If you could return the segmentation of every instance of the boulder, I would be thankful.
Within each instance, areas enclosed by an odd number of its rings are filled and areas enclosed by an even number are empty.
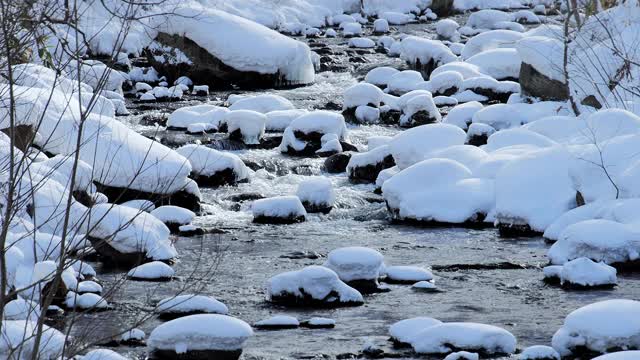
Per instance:
[[[569,89],[568,85],[560,81],[551,79],[537,71],[534,67],[526,63],[522,63],[520,70],[519,80],[522,92],[523,95],[536,97],[546,101],[564,101],[569,99]]]

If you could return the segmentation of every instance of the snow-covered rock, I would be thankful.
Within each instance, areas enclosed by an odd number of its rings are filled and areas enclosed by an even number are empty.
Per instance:
[[[171,205],[166,205],[156,208],[149,213],[158,219],[161,221],[172,231],[177,231],[180,226],[190,224],[193,220],[195,218],[196,214],[189,210],[179,207]]]
[[[37,322],[21,320],[3,320],[1,324],[0,337],[0,356],[7,359],[11,359],[17,352],[23,357],[33,357],[41,359],[54,359],[58,358],[62,355],[66,345],[65,341],[66,339],[65,335],[59,331],[46,325],[43,325],[41,341],[38,348],[36,348],[35,337],[38,333]]]
[[[296,196],[281,196],[257,200],[252,203],[251,208],[253,215],[253,222],[267,224],[291,224],[305,221],[307,213],[300,199]]]
[[[379,287],[378,278],[380,278],[384,268],[383,262],[384,258],[382,254],[375,250],[363,247],[346,247],[333,250],[328,254],[328,258],[324,266],[336,272],[340,279],[362,292],[377,292]]]
[[[241,182],[247,181],[249,176],[249,170],[241,159],[236,155],[231,153],[218,151],[203,145],[190,144],[183,146],[176,150],[181,155],[187,159],[191,165],[192,169],[191,177],[201,186],[209,186],[216,187],[226,185],[234,185]]]
[[[238,359],[241,354],[245,343],[253,334],[251,327],[243,321],[229,316],[216,314],[198,314],[184,317],[169,321],[155,328],[151,333],[148,339],[148,346],[151,356],[175,358],[179,356],[189,356],[190,352],[196,352],[200,356],[211,358]]]
[[[408,36],[402,40],[402,50],[400,56],[403,60],[407,61],[414,69],[421,72],[423,76],[428,77],[434,69],[440,66],[457,60],[457,58],[446,45],[439,41],[426,39],[413,36]]]
[[[176,272],[168,265],[162,262],[158,261],[146,263],[132,269],[127,273],[127,277],[132,280],[147,281],[167,281],[172,279]]]
[[[572,312],[566,317],[563,325],[554,335],[552,339],[552,346],[562,357],[575,356],[586,350],[596,354],[606,352],[611,349],[639,348],[640,323],[638,315],[640,311],[640,302],[632,300],[614,299],[594,303],[580,308]]]
[[[290,125],[292,121],[301,116],[307,113],[309,111],[302,109],[293,109],[291,110],[282,110],[272,111],[265,114],[267,120],[265,126],[265,130],[268,132],[282,132]]]
[[[212,105],[202,104],[204,105],[189,106],[180,108],[171,113],[167,121],[167,128],[171,130],[185,130],[191,125],[199,123],[208,124],[216,129],[218,129],[225,115],[229,110],[225,108]]]
[[[422,281],[428,281],[433,280],[433,274],[425,268],[417,266],[387,266],[385,270],[386,275],[385,282],[390,283],[413,284]]]
[[[293,104],[288,100],[279,95],[271,94],[261,94],[263,95],[251,96],[246,97],[234,102],[228,109],[232,111],[241,110],[248,110],[258,112],[264,114],[274,111],[293,110],[294,108]]]
[[[267,119],[265,115],[251,110],[237,110],[226,113],[224,120],[227,125],[229,136],[229,138],[241,141],[248,145],[254,145],[259,144],[261,139],[264,135],[265,131],[265,127]]]
[[[430,317],[417,317],[399,321],[393,324],[389,328],[389,333],[393,342],[402,345],[409,345],[417,334],[428,328],[442,323],[441,321]]]
[[[560,360],[560,356],[556,350],[551,347],[542,345],[535,345],[527,348],[519,355],[518,360]]]
[[[441,116],[436,106],[430,93],[425,93],[419,94],[408,99],[402,108],[402,114],[399,122],[400,126],[407,127],[411,127],[434,123],[440,122]]]
[[[64,304],[67,308],[74,309],[78,309],[88,311],[102,311],[110,309],[111,305],[103,298],[99,295],[92,293],[87,293],[80,295],[72,291],[69,291],[66,296],[66,299]]]
[[[359,292],[341,281],[337,274],[328,268],[320,266],[310,266],[301,270],[282,273],[269,279],[267,286],[267,299],[272,302],[290,306],[357,306],[363,304],[363,297]]]
[[[417,353],[428,354],[437,354],[448,353],[454,350],[481,351],[488,354],[510,354],[515,352],[516,348],[516,338],[509,332],[501,328],[489,325],[474,323],[443,323],[424,329],[410,339],[410,342],[413,348]]]
[[[358,37],[354,38],[349,39],[349,47],[356,48],[363,48],[367,49],[374,48],[376,45],[374,41],[368,38],[365,38]]]
[[[389,79],[387,83],[387,88],[389,93],[396,95],[401,95],[410,91],[417,89],[418,86],[424,82],[423,76],[420,72],[413,70],[405,70],[392,75]]]
[[[455,352],[448,355],[443,359],[445,360],[479,360],[479,356],[477,353],[473,353],[465,351],[458,351],[460,352]]]
[[[550,266],[548,272],[545,267],[545,279],[555,279],[559,280],[561,285],[568,287],[586,288],[591,287],[609,287],[614,286],[617,282],[616,269],[603,263],[597,263],[587,258],[582,257],[567,262],[560,267],[556,265]]]
[[[387,20],[385,19],[376,19],[373,24],[373,29],[374,33],[379,34],[381,34],[388,33],[390,29],[389,28],[389,24]]]
[[[189,5],[178,5],[169,15],[153,16],[149,26],[158,32],[157,41],[164,44],[175,46],[193,60],[194,68],[186,74],[192,78],[206,80],[208,85],[233,84],[240,86],[262,87],[285,86],[310,83],[314,81],[314,71],[308,46],[252,21],[209,7]],[[182,37],[186,41],[176,41],[174,36]]]
[[[284,315],[276,315],[269,318],[261,320],[255,323],[254,326],[259,329],[285,329],[296,328],[300,326],[298,319],[292,316]]]
[[[393,75],[399,73],[400,71],[394,68],[390,67],[383,66],[381,67],[377,67],[369,71],[366,75],[364,80],[366,82],[383,88],[386,87]]]
[[[346,170],[350,181],[356,183],[370,183],[375,182],[380,172],[388,168],[395,166],[395,162],[388,145],[382,145],[366,152],[353,154],[348,162]]]
[[[331,181],[325,177],[313,177],[300,183],[297,189],[296,195],[302,203],[307,213],[316,213],[318,212],[328,214],[333,207],[335,200],[335,195]]]
[[[180,317],[198,314],[219,314],[226,315],[229,311],[226,305],[214,298],[209,296],[188,294],[183,294],[163,299],[157,305],[156,310],[161,317],[167,319],[172,319]]]
[[[336,135],[341,142],[346,138],[347,131],[344,118],[341,114],[321,110],[310,112],[299,117],[292,121],[290,125],[286,128],[282,141],[279,148],[281,152],[293,155],[315,155],[318,150],[322,147],[322,137],[328,134]]]

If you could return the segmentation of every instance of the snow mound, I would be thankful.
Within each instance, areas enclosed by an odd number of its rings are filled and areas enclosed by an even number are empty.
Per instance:
[[[200,313],[221,314],[226,315],[229,311],[226,305],[212,297],[201,295],[184,294],[167,298],[160,301],[157,306],[156,311],[163,315],[186,315]]]
[[[587,258],[582,257],[566,262],[556,274],[562,285],[576,286],[581,287],[611,286],[617,284],[616,269],[603,263],[597,263]]]
[[[393,340],[400,343],[407,344],[411,343],[414,337],[422,331],[428,328],[442,323],[441,321],[430,317],[417,317],[399,321],[393,324],[389,328],[389,333]]]
[[[382,66],[384,67],[378,67],[371,70],[366,74],[364,81],[371,84],[382,87],[386,87],[389,82],[393,76],[400,72],[400,71],[394,68],[390,67]]]
[[[296,194],[307,210],[309,212],[315,208],[319,209],[332,207],[335,201],[335,195],[331,181],[325,177],[314,177],[301,182],[298,186]]]
[[[218,151],[203,145],[190,144],[180,147],[176,151],[187,159],[191,165],[193,174],[200,176],[208,177],[223,176],[221,173],[226,170],[232,172],[232,183],[240,182],[249,178],[249,170],[242,160],[236,155],[231,153]]]
[[[369,105],[377,108],[383,100],[384,94],[380,88],[374,85],[364,82],[363,83],[359,83],[350,87],[344,92],[343,109],[348,109],[357,107],[363,105]]]
[[[253,325],[259,328],[293,328],[297,327],[301,324],[296,317],[285,315],[276,315],[269,318],[257,322]]]
[[[280,196],[270,198],[257,200],[252,203],[251,208],[254,218],[254,222],[267,221],[271,219],[281,219],[294,221],[303,221],[306,216],[306,211],[300,199],[296,196]]]
[[[175,271],[168,265],[162,262],[158,261],[150,262],[134,268],[127,273],[127,277],[131,279],[140,280],[164,280],[171,279],[175,275]]]
[[[427,154],[433,151],[451,146],[464,144],[466,137],[465,132],[456,126],[447,124],[429,124],[416,127],[402,132],[394,137],[389,144],[393,156],[397,165],[400,169],[404,169],[425,159]]]
[[[152,352],[158,350],[168,350],[173,351],[177,354],[182,354],[192,351],[218,350],[225,351],[241,350],[246,342],[253,334],[251,327],[243,321],[229,316],[216,314],[192,315],[169,321],[155,328],[151,333],[148,339],[148,347]]]
[[[414,336],[411,340],[411,344],[415,352],[425,354],[448,353],[455,349],[474,351],[482,351],[489,354],[510,354],[516,351],[516,338],[509,332],[501,328],[495,326],[475,323],[443,323],[425,329]]]
[[[535,345],[527,348],[519,355],[518,360],[560,360],[560,356],[556,350],[551,347],[542,345]]]
[[[460,351],[460,352],[451,353],[444,358],[444,360],[479,360],[479,355],[476,353],[472,353],[464,351]]]
[[[233,103],[228,109],[232,111],[241,110],[249,110],[265,114],[273,111],[292,110],[294,109],[294,105],[288,100],[279,95],[269,94],[262,94],[264,95],[251,96],[244,98]]]
[[[242,141],[246,144],[259,144],[261,139],[264,135],[267,118],[264,114],[249,110],[238,110],[227,113],[224,120],[228,127],[228,132],[233,139],[238,139]]]
[[[359,280],[370,280],[377,281],[383,271],[383,262],[384,258],[382,254],[375,250],[363,247],[346,247],[333,250],[328,254],[328,259],[324,264],[324,266],[336,272],[342,281],[349,282]]]
[[[295,109],[291,110],[286,110],[272,111],[265,114],[267,118],[265,127],[266,131],[278,132],[282,132],[290,125],[292,121],[308,112],[307,110],[299,109]]]
[[[386,281],[390,282],[413,283],[421,281],[428,281],[433,280],[433,274],[429,271],[421,267],[417,266],[389,266],[385,268],[386,277]]]
[[[97,349],[89,352],[82,357],[82,360],[127,360],[129,359],[119,354],[112,350],[106,349]]]
[[[595,358],[591,360],[633,360],[637,359],[640,355],[640,351],[620,351],[622,352],[617,352],[603,355]]]
[[[195,218],[196,214],[189,210],[177,206],[170,205],[160,206],[149,213],[159,220],[166,224],[172,224],[183,225],[190,224],[193,220]]]
[[[609,349],[639,348],[640,344],[640,302],[632,300],[614,299],[594,303],[580,308],[572,312],[566,317],[563,325],[554,335],[552,339],[552,346],[562,357],[569,356],[578,346],[597,353],[605,353]]]
[[[200,123],[209,124],[217,129],[219,126],[221,121],[229,110],[225,108],[212,105],[203,104],[205,105],[188,106],[180,108],[171,113],[167,121],[167,127],[171,129],[179,129],[181,130],[186,129],[191,125]]]
[[[267,286],[267,299],[273,302],[294,305],[309,305],[318,304],[338,306],[341,305],[361,305],[363,302],[363,297],[359,292],[342,282],[336,273],[328,268],[320,266],[310,266],[301,270],[282,273],[269,279]]]

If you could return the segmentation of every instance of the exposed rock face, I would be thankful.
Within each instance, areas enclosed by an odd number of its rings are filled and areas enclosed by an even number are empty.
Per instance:
[[[254,216],[253,223],[262,224],[286,225],[293,224],[303,222],[307,219],[304,215],[290,215],[285,217],[271,216],[259,215],[261,216]]]
[[[291,83],[281,74],[261,74],[257,72],[237,70],[225,64],[189,38],[160,32],[155,39],[160,44],[178,49],[184,53],[191,60],[191,64],[182,62],[175,64],[157,62],[150,51],[148,57],[150,62],[159,72],[166,75],[170,83],[180,76],[185,75],[193,79],[198,79],[201,84],[207,85],[211,88],[229,88],[234,85],[240,88],[254,89],[259,88],[290,87],[304,84]]]
[[[430,7],[431,10],[440,17],[446,17],[454,13],[454,9],[453,6],[454,1],[452,0],[433,0],[432,4]]]
[[[125,267],[136,266],[149,260],[144,252],[127,253],[123,253],[115,249],[104,240],[89,236],[88,239],[96,252],[108,260],[108,265],[116,267]]]
[[[526,63],[522,63],[519,77],[521,88],[523,95],[540,98],[546,101],[563,101],[569,99],[569,89],[566,83],[555,80],[549,78],[539,72],[530,65]]]

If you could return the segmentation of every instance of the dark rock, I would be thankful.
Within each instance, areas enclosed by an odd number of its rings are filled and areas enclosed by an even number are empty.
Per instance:
[[[367,164],[366,166],[354,167],[350,168],[348,174],[350,182],[355,183],[371,183],[375,182],[378,176],[381,171],[395,166],[395,161],[392,155],[390,154],[385,156],[382,161],[374,164]]]
[[[154,203],[158,207],[164,205],[173,205],[185,208],[196,212],[200,211],[200,199],[195,195],[190,193],[185,190],[181,190],[171,194],[158,194],[146,192],[138,190],[115,187],[100,184],[95,182],[96,187],[98,191],[106,195],[110,202],[120,204],[132,200],[148,200]]]
[[[342,110],[342,105],[339,104],[333,101],[330,101],[326,103],[322,109],[329,110],[339,111]]]
[[[35,134],[32,125],[17,125],[12,128],[8,128],[2,129],[0,131],[4,133],[9,137],[13,136],[14,140],[13,145],[17,148],[22,151],[26,151],[33,141]]]
[[[519,224],[499,223],[497,227],[498,227],[499,233],[500,236],[506,238],[529,237],[535,237],[543,235],[541,232],[531,229],[528,224]]]
[[[346,284],[353,288],[357,290],[362,294],[368,294],[388,292],[391,290],[385,286],[381,286],[377,280],[355,280],[353,281],[346,282]]]
[[[184,353],[177,353],[173,350],[161,350],[155,349],[149,353],[149,358],[153,360],[213,360],[211,359],[220,360],[238,360],[242,354],[242,350],[190,350]]]
[[[314,251],[293,251],[291,252],[280,256],[280,258],[295,259],[297,260],[302,259],[318,259],[322,257],[320,254]]]
[[[190,177],[201,187],[212,187],[214,188],[227,185],[237,185],[238,183],[247,182],[247,179],[239,179],[237,175],[232,168],[227,168],[216,172],[210,176],[195,174],[192,173]]]
[[[447,17],[453,14],[454,13],[453,0],[433,0],[431,5],[430,8],[435,14],[437,14],[439,18],[443,17]]]
[[[485,270],[489,271],[496,270],[514,270],[533,269],[537,269],[540,267],[536,265],[523,264],[504,261],[503,262],[474,264],[460,264],[438,265],[433,265],[431,270],[442,272],[455,272],[469,270]]]
[[[306,201],[302,201],[302,203],[307,213],[320,213],[325,214],[325,215],[330,213],[333,207],[334,206],[328,205],[323,205],[313,204]]]
[[[475,88],[471,88],[467,89],[475,93],[486,97],[490,100],[500,103],[506,103],[511,95],[514,93],[510,92],[499,92],[494,89],[488,88],[477,87]]]
[[[342,302],[338,293],[332,290],[324,299],[315,299],[310,295],[305,293],[303,289],[299,289],[302,296],[297,296],[289,293],[278,295],[272,295],[270,301],[273,303],[290,307],[303,307],[326,308],[349,307],[363,305],[363,302],[355,301],[348,301]]]
[[[344,141],[340,141],[340,142],[343,152],[345,151],[352,152],[359,152],[358,148],[354,145],[351,144]]]
[[[468,145],[479,146],[477,147],[487,144],[489,135],[487,134],[472,134],[474,135],[467,136],[466,144]]]
[[[262,224],[267,224],[284,225],[293,224],[297,223],[304,222],[306,219],[304,215],[295,216],[281,217],[264,216],[260,215],[262,216],[257,216],[253,218],[253,223]]]
[[[231,195],[223,199],[226,200],[236,202],[241,202],[258,200],[266,197],[263,194],[259,193],[240,193],[242,194],[237,194]]]
[[[523,95],[535,97],[547,101],[565,101],[569,99],[569,90],[568,85],[560,81],[551,79],[540,73],[532,66],[526,63],[522,63],[519,77],[522,93]]]
[[[434,117],[427,111],[422,110],[415,113],[411,116],[410,121],[403,125],[403,127],[414,127],[434,123],[438,121],[438,119]]]
[[[103,239],[87,236],[87,238],[90,242],[92,246],[99,255],[101,255],[102,260],[107,260],[106,262],[110,267],[119,268],[130,268],[149,261],[145,253],[141,252],[129,253],[122,253],[111,246]]]
[[[313,329],[323,329],[334,328],[335,326],[335,324],[312,324],[308,321],[303,321],[301,322],[300,323],[300,327],[310,328]]]
[[[74,199],[83,205],[87,207],[91,207],[96,204],[95,203],[94,199],[90,194],[85,191],[75,190],[74,192],[73,190],[73,195]]]
[[[157,114],[147,114],[141,117],[139,124],[143,126],[156,126],[154,125],[166,126],[166,124],[168,120],[168,114],[164,113],[161,113]]]
[[[292,329],[300,327],[298,326],[300,325],[286,324],[263,324],[265,325],[254,324],[253,327],[257,329],[264,330],[277,330]]]
[[[339,153],[331,156],[326,159],[324,163],[324,169],[329,173],[340,173],[345,172],[348,163],[353,153],[347,152],[342,152],[344,153]]]
[[[399,122],[401,115],[401,111],[395,110],[390,110],[385,112],[381,112],[380,117],[380,122],[384,124],[391,125],[397,125]]]
[[[232,85],[241,88],[255,89],[260,88],[273,88],[298,86],[303,84],[292,82],[281,73],[269,74],[263,74],[251,71],[240,71],[227,65],[191,40],[185,36],[171,35],[159,32],[155,40],[161,44],[181,50],[192,62],[191,64],[183,64],[172,65],[168,62],[162,63],[155,61],[153,54],[149,53],[148,58],[151,64],[161,73],[166,74],[170,83],[180,76],[185,75],[213,88],[228,87]]]
[[[593,107],[597,109],[601,109],[602,108],[602,104],[598,101],[594,95],[589,95],[581,101],[581,104],[584,105]]]

